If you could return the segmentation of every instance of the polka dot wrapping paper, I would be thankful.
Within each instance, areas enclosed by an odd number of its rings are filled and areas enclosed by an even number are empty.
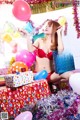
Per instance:
[[[0,112],[8,112],[8,117],[9,115],[10,120],[13,120],[10,118],[14,118],[23,111],[24,107],[26,111],[27,109],[28,111],[27,106],[31,106],[37,102],[39,100],[43,98],[44,98],[48,97],[51,93],[49,88],[48,85],[47,80],[43,79],[42,80],[36,81],[33,82],[33,83],[26,85],[13,89],[6,87],[3,88],[3,90],[1,86],[0,91]]]
[[[28,71],[26,72],[22,72],[18,74],[9,74],[5,75],[4,79],[5,77],[5,80],[6,86],[11,87],[17,87],[28,84],[32,82],[34,82],[33,77],[33,72],[32,71]]]

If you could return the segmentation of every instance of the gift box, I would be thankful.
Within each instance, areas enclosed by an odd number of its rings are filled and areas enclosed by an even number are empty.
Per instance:
[[[5,77],[5,80],[6,86],[11,87],[19,87],[23,85],[30,84],[28,83],[34,82],[33,77],[33,72],[32,71],[28,71],[26,72],[22,72],[18,74],[9,74],[5,75],[4,79]]]
[[[11,118],[14,118],[18,115],[24,110],[27,111],[27,109],[28,111],[27,106],[33,106],[31,105],[36,104],[38,100],[48,97],[51,93],[46,79],[41,79],[43,80],[35,81],[34,82],[20,87],[14,89],[4,86],[6,87],[0,87],[0,112],[8,112],[8,115],[10,119],[11,120]]]

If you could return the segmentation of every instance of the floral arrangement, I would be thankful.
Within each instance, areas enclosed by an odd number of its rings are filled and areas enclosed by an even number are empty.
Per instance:
[[[73,11],[74,11],[74,24],[75,24],[75,27],[77,32],[77,38],[79,38],[80,37],[80,21],[79,21],[79,16],[78,16],[78,4],[80,4],[80,2],[76,0],[74,0],[72,2],[73,3]],[[79,3],[78,2],[79,2]]]

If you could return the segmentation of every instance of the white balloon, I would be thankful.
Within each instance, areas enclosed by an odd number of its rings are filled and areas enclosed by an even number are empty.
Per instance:
[[[80,95],[80,73],[74,73],[74,74],[70,76],[69,81],[69,83],[73,91],[74,92]]]
[[[14,119],[17,120],[32,120],[33,115],[32,114],[30,111],[26,111],[21,113]]]

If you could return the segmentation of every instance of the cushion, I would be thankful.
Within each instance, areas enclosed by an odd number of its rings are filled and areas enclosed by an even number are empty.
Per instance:
[[[61,74],[65,72],[75,70],[75,68],[74,59],[72,54],[68,52],[65,52],[65,51],[60,54],[59,55],[57,51],[53,51],[53,56],[55,65],[54,63],[55,67],[55,69],[56,73]]]

